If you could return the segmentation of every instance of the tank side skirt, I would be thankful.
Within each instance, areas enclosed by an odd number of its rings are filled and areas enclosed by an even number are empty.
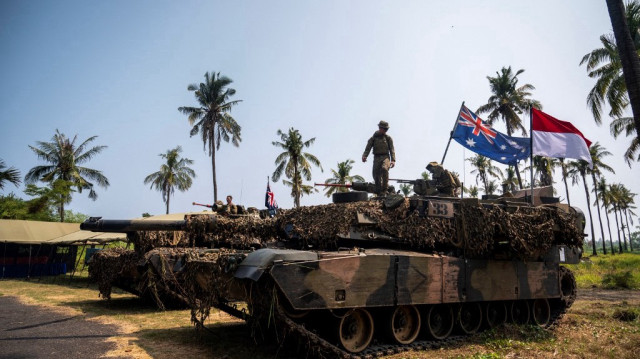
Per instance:
[[[368,255],[338,258],[316,262],[275,264],[269,272],[294,309],[302,310],[315,309],[331,309],[365,307],[387,307],[399,305],[414,305],[547,298],[559,298],[558,265],[553,263],[485,260],[469,260],[446,256],[413,256],[393,255]]]

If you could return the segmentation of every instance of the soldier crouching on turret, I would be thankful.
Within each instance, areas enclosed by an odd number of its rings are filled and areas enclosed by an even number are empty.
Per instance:
[[[456,196],[456,192],[461,186],[461,185],[457,177],[447,170],[441,165],[437,162],[430,162],[425,168],[432,173],[432,178],[435,184],[435,188],[436,188],[438,192],[436,195],[441,196],[447,196],[451,197]]]
[[[385,121],[380,121],[378,125],[379,128],[368,141],[364,152],[362,156],[362,161],[366,162],[368,155],[373,148],[373,155],[374,155],[372,172],[375,183],[375,193],[380,196],[384,196],[387,194],[389,175],[389,169],[394,167],[395,163],[395,152],[392,138],[386,134],[389,128],[389,124]]]

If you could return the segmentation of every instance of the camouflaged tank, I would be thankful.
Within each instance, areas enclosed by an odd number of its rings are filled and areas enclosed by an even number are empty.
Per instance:
[[[482,200],[420,195],[408,198],[395,195],[363,201],[363,195],[349,192],[339,196],[337,203],[286,210],[273,218],[245,220],[235,223],[230,219],[193,214],[168,226],[183,233],[191,244],[205,245],[216,249],[193,248],[180,255],[160,258],[163,282],[173,280],[172,290],[191,305],[193,322],[201,326],[213,306],[247,320],[256,333],[275,332],[277,339],[296,337],[321,357],[373,357],[413,348],[428,348],[444,341],[510,321],[551,327],[575,301],[576,285],[573,273],[561,265],[579,263],[583,239],[584,217],[579,210],[557,203],[533,206],[513,197]],[[93,218],[83,224],[81,228],[99,231],[140,230],[128,222],[107,221]],[[237,301],[247,302],[247,311],[237,309]]]

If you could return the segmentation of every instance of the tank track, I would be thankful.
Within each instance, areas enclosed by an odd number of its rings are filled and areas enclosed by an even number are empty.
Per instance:
[[[443,340],[417,340],[412,343],[407,345],[393,344],[375,344],[371,345],[366,349],[359,353],[352,353],[345,351],[337,346],[332,344],[314,332],[309,330],[304,326],[288,318],[279,307],[277,311],[278,318],[275,318],[287,326],[287,331],[296,336],[299,343],[305,343],[309,353],[313,353],[319,358],[369,359],[410,351],[416,351],[436,349],[460,343],[469,336],[462,335],[450,336]],[[568,309],[567,306],[557,307],[552,311],[549,324],[544,328],[548,330],[555,328]]]
[[[292,339],[304,346],[311,357],[322,358],[365,359],[372,359],[404,352],[436,349],[460,343],[469,336],[463,335],[450,336],[443,340],[417,340],[407,345],[385,343],[381,344],[374,343],[360,353],[350,353],[333,344],[314,331],[308,329],[302,324],[296,322],[287,316],[281,306],[270,304],[269,308],[258,308],[262,313],[267,312],[274,313],[269,320],[276,324],[275,326],[280,328],[280,338]],[[550,300],[551,309],[550,321],[544,328],[552,331],[559,323],[575,299],[575,290],[571,296]],[[244,311],[240,311],[221,302],[218,308],[249,323],[253,323],[256,318]],[[560,273],[568,273],[573,280],[573,273],[566,269]],[[272,290],[276,290],[274,286]]]

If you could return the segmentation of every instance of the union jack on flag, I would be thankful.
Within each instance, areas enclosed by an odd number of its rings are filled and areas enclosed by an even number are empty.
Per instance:
[[[273,192],[271,191],[269,182],[268,181],[267,186],[265,200],[265,207],[270,210],[274,210],[278,208],[277,202],[275,200]]]
[[[474,113],[463,105],[460,110],[452,136],[456,141],[466,148],[481,155],[504,164],[513,165],[518,161],[529,157],[531,147],[529,138],[514,137],[508,136],[493,129]]]
[[[466,106],[462,106],[459,116],[458,121],[458,126],[474,127],[472,132],[474,136],[478,136],[481,133],[486,139],[490,144],[494,144],[493,139],[495,139],[497,134],[489,125],[484,123],[477,115],[469,110]]]

